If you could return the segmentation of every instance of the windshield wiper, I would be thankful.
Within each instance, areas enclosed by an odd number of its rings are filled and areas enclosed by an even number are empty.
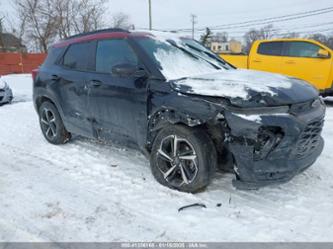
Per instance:
[[[188,54],[192,57],[196,59],[201,59],[213,66],[214,68],[219,70],[223,68],[222,67],[208,60],[202,56],[198,56],[200,55],[195,54],[188,50],[183,47],[177,45],[174,41],[170,40],[167,41],[173,46],[179,49],[187,54]]]
[[[216,60],[224,65],[226,65],[226,62],[225,61],[220,59],[219,57],[214,54],[200,49],[195,47],[196,46],[193,46],[189,44],[185,43],[187,47],[188,46],[191,50],[192,49],[202,54],[206,55],[211,58]]]

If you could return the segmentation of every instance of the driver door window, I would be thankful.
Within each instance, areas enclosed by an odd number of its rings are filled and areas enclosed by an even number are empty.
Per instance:
[[[123,64],[138,65],[138,59],[134,52],[127,42],[126,40],[115,39],[111,40],[102,40],[98,42],[96,52],[96,72],[107,73],[111,73],[114,66]]]

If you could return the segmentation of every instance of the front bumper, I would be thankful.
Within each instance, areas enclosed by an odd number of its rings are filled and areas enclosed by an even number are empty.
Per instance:
[[[235,170],[237,177],[233,183],[237,188],[244,189],[254,189],[274,183],[286,182],[313,164],[321,153],[324,146],[324,141],[321,134],[325,113],[325,105],[321,102],[320,104],[299,113],[276,113],[254,114],[249,115],[232,112],[225,113],[225,117],[230,128],[229,149],[233,155],[235,160]],[[269,135],[264,136],[265,132]]]
[[[333,96],[333,81],[332,84],[331,88],[324,89],[319,91],[321,96],[324,97],[326,97]]]
[[[13,98],[13,94],[11,89],[8,86],[7,88],[1,89],[0,90],[0,104],[9,103],[11,102]]]

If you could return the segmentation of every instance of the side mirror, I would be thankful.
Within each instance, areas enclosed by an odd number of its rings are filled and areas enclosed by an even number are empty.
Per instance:
[[[330,54],[327,50],[323,49],[319,49],[318,54],[317,52],[317,57],[320,58],[330,58]]]
[[[123,77],[130,77],[132,76],[137,78],[141,78],[145,76],[146,76],[146,74],[145,70],[141,69],[139,69],[136,65],[128,64],[120,64],[113,67],[112,68],[112,74],[116,76]]]

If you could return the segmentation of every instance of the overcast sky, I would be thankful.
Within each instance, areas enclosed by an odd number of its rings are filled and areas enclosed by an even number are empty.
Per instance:
[[[333,7],[333,0],[280,0],[276,1],[270,0],[152,0],[153,10],[153,28],[158,29],[168,29],[191,28],[190,15],[193,14],[197,15],[197,27],[202,27],[250,21],[250,20],[274,17],[325,8],[329,7]],[[274,23],[274,25],[281,33],[289,31],[302,32],[312,32],[326,30],[325,33],[333,33],[333,12],[290,21]],[[108,5],[110,16],[114,13],[119,12],[123,12],[129,15],[132,23],[138,28],[148,28],[148,0],[109,0]],[[0,7],[2,12],[6,12],[13,16],[11,6],[13,1],[7,0],[0,0]],[[231,37],[239,37],[250,27],[236,28],[227,30]],[[254,25],[253,28],[264,26],[262,25]]]

